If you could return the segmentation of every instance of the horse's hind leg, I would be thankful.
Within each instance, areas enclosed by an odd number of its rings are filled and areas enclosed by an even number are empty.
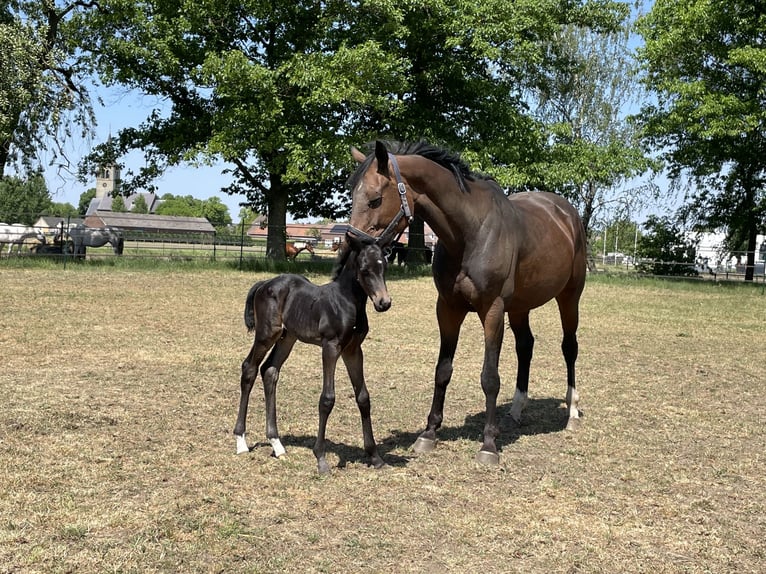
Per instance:
[[[515,348],[517,359],[517,370],[516,387],[510,413],[512,420],[520,425],[522,413],[528,399],[528,388],[530,369],[534,346],[534,338],[529,325],[529,311],[519,315],[509,315],[509,322],[515,338]]]
[[[246,422],[249,399],[252,388],[258,372],[259,365],[271,345],[269,342],[265,343],[256,339],[241,367],[241,393],[238,413],[234,429],[234,434],[236,438],[236,449],[237,455],[249,451],[246,439]]]
[[[279,377],[280,369],[290,354],[296,341],[295,337],[286,333],[274,346],[269,356],[261,367],[261,373],[264,391],[266,416],[266,435],[272,447],[274,456],[278,458],[286,452],[279,437],[276,410],[276,389]]]
[[[557,298],[560,314],[563,332],[561,348],[565,360],[567,372],[567,392],[566,396],[567,412],[567,430],[575,430],[579,425],[580,412],[578,408],[579,396],[576,388],[575,365],[578,354],[578,344],[576,334],[579,321],[579,298],[581,290],[577,290],[573,292],[564,292]]]
[[[371,418],[371,407],[369,394],[364,378],[362,343],[355,341],[343,352],[342,356],[354,389],[356,400],[360,413],[362,424],[364,448],[371,460],[371,464],[376,468],[385,467],[385,462],[379,455],[373,433]]]

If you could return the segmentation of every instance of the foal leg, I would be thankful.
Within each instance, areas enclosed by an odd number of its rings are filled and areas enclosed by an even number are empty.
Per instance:
[[[511,408],[511,418],[517,424],[521,424],[521,416],[528,399],[528,387],[530,368],[534,345],[534,338],[529,325],[529,311],[519,315],[508,314],[510,325],[515,337],[515,349],[517,357],[517,373],[516,388]]]
[[[268,341],[264,342],[260,341],[256,338],[247,357],[241,367],[241,393],[238,413],[234,429],[234,433],[236,440],[236,453],[241,454],[249,451],[246,439],[246,422],[249,399],[252,388],[258,372],[258,368],[266,353],[271,346],[272,342]]]
[[[345,364],[354,389],[357,404],[361,417],[364,444],[364,448],[371,460],[372,465],[376,468],[384,467],[385,463],[378,453],[376,442],[374,438],[371,420],[371,406],[369,394],[365,382],[363,368],[363,353],[361,347],[361,341],[354,340],[343,352],[342,357]]]
[[[281,367],[289,356],[297,339],[287,333],[282,338],[278,340],[269,356],[261,368],[265,400],[266,420],[266,435],[272,447],[274,456],[278,458],[286,452],[280,440],[277,423],[276,406],[276,389]]]
[[[431,408],[427,421],[427,427],[420,435],[413,446],[414,452],[420,454],[432,451],[436,444],[436,431],[441,426],[443,419],[443,411],[447,387],[451,379],[453,371],[453,362],[461,327],[467,312],[461,308],[455,308],[439,297],[437,301],[436,310],[440,334],[440,350],[435,372],[434,391]]]
[[[496,445],[496,438],[499,434],[499,428],[497,424],[497,398],[500,386],[500,380],[498,366],[504,331],[504,300],[497,298],[483,317],[485,354],[481,377],[481,384],[485,395],[486,411],[486,418],[483,444],[476,457],[477,462],[489,465],[499,464],[499,457]]]
[[[325,441],[326,427],[329,416],[333,409],[335,401],[334,376],[337,363],[340,353],[339,345],[336,340],[331,341],[325,340],[322,344],[323,386],[319,402],[319,425],[316,442],[313,451],[317,459],[318,471],[321,474],[330,474],[330,469],[325,457],[326,453]]]
[[[580,412],[578,408],[579,400],[579,395],[576,389],[575,372],[575,364],[578,354],[578,343],[576,335],[579,321],[579,292],[576,292],[575,296],[565,293],[557,297],[563,332],[561,348],[565,360],[567,372],[567,392],[566,396],[567,412],[567,430],[576,430],[579,425]]]

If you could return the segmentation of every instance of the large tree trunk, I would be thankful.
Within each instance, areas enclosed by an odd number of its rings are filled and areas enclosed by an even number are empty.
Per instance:
[[[272,174],[270,178],[270,188],[267,197],[268,215],[267,242],[267,258],[277,261],[284,261],[286,258],[285,250],[286,244],[286,226],[287,204],[288,200],[287,195],[287,189],[283,186],[281,174]]]
[[[427,258],[424,233],[424,223],[421,218],[415,217],[409,226],[408,248],[406,253],[406,262],[409,264],[422,264],[430,262]]]
[[[754,281],[755,261],[755,251],[757,236],[757,227],[754,222],[749,225],[748,233],[746,257],[746,262],[745,281]]]

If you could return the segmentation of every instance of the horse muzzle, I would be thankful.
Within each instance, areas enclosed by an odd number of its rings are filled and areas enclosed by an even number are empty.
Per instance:
[[[382,296],[376,293],[371,298],[374,307],[377,312],[384,312],[388,310],[391,306],[392,302],[391,297],[386,293]]]

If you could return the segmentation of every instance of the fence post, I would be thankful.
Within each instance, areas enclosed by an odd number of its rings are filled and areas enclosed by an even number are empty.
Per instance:
[[[243,260],[244,235],[244,230],[245,222],[243,217],[240,222],[241,228],[240,247],[239,268],[240,272],[242,270]]]

